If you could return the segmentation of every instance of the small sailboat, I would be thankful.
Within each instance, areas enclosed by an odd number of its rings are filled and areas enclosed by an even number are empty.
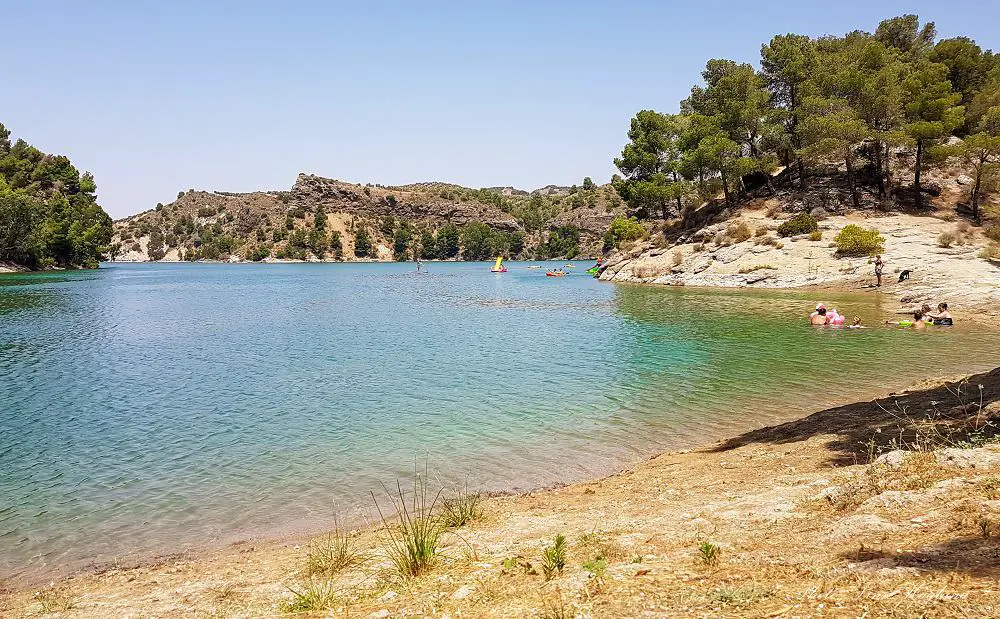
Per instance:
[[[503,264],[503,256],[498,256],[494,265],[490,270],[495,273],[500,273],[507,272],[507,268]]]

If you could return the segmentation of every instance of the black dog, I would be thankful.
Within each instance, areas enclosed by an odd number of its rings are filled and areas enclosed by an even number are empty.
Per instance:
[[[900,283],[909,279],[910,277],[910,270],[902,270],[899,276],[898,282]]]

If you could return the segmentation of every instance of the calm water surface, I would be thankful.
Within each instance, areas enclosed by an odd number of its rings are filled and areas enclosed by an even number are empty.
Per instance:
[[[882,328],[854,331],[813,330],[803,319],[818,299],[879,324],[895,305],[868,294],[817,299],[804,292],[716,291],[607,285],[578,272],[557,280],[515,262],[507,274],[490,274],[485,264],[430,264],[425,275],[404,264],[198,265],[108,265],[96,272],[0,276],[0,578],[48,574],[122,558],[223,544],[236,539],[313,531],[331,525],[334,514],[356,522],[371,512],[370,492],[427,464],[438,482],[486,488],[525,488],[601,474],[657,450],[676,448],[799,415],[933,374],[984,369],[1000,364],[1000,338],[970,325],[918,334]]]

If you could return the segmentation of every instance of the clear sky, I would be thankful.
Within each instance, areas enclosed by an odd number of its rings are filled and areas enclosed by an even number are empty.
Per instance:
[[[508,185],[530,189],[549,184],[578,184],[585,175],[605,183],[614,171],[612,159],[623,146],[630,116],[643,107],[674,112],[709,57],[757,62],[760,45],[777,33],[839,34],[856,29],[873,30],[881,19],[909,12],[936,23],[940,37],[967,34],[986,47],[1000,49],[1000,2],[974,1],[698,2],[617,1],[355,2],[219,0],[150,2],[129,0],[55,1],[0,0],[0,53],[5,60],[0,83],[0,122],[44,151],[69,155],[78,167],[95,173],[102,205],[116,218],[166,203],[186,188],[238,191],[289,188],[300,171],[351,181],[395,184],[438,179],[474,187]]]

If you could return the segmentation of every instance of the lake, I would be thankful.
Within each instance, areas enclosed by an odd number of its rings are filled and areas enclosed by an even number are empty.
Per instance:
[[[662,450],[691,446],[894,388],[928,376],[984,370],[1000,364],[1000,337],[969,324],[917,333],[880,327],[853,331],[810,328],[805,318],[818,300],[877,326],[898,304],[873,294],[824,295],[803,291],[712,290],[611,285],[586,276],[584,262],[564,278],[549,278],[526,263],[511,263],[509,273],[491,274],[486,263],[428,263],[422,275],[410,264],[111,264],[95,271],[0,276],[0,578],[58,574],[92,564],[222,545],[237,540],[314,532],[341,522],[359,523],[372,516],[371,492],[428,467],[435,484],[486,489],[524,489],[597,476]]]

